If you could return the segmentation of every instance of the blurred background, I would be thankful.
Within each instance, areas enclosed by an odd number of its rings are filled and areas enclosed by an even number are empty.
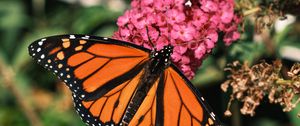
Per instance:
[[[51,73],[47,71],[39,65],[32,61],[27,52],[27,46],[35,40],[47,36],[62,34],[85,34],[109,37],[117,30],[116,20],[126,9],[130,7],[130,0],[0,0],[0,105],[0,126],[26,126],[30,125],[37,126],[83,126],[85,125],[74,110],[70,92],[63,83]],[[226,74],[223,70],[227,63],[230,63],[236,60],[243,61],[248,61],[250,65],[257,63],[263,59],[269,62],[280,58],[287,69],[294,63],[300,61],[300,27],[299,16],[287,14],[284,19],[276,19],[265,29],[256,27],[255,19],[250,16],[245,18],[241,27],[242,35],[240,40],[234,43],[229,47],[225,49],[223,43],[218,41],[218,46],[213,51],[211,55],[206,58],[193,81],[194,85],[198,87],[217,115],[223,121],[225,125],[232,126],[300,126],[300,119],[296,117],[300,109],[299,104],[293,111],[285,113],[279,105],[270,104],[267,99],[255,110],[256,114],[253,117],[241,115],[240,112],[241,103],[234,101],[231,110],[233,115],[225,118],[223,114],[226,108],[229,98],[229,94],[222,92],[220,86],[225,80]]]

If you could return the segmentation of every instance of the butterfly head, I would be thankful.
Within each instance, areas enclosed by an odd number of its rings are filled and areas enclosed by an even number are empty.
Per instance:
[[[161,49],[159,53],[161,53],[162,57],[166,63],[167,62],[170,61],[171,57],[171,55],[173,52],[173,46],[171,45],[166,45],[168,46],[164,46],[163,49]]]
[[[167,45],[163,47],[164,48],[158,51],[156,49],[153,51],[152,52],[151,57],[153,60],[154,63],[155,61],[155,66],[164,69],[170,65],[171,63],[171,55],[173,52],[173,46],[171,45]]]

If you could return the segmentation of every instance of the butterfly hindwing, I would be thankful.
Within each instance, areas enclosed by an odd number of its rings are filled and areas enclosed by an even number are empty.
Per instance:
[[[159,123],[164,123],[162,124],[166,126],[173,125],[178,125],[182,126],[187,125],[191,126],[191,125],[195,126],[199,125],[206,126],[217,125],[221,125],[220,121],[216,118],[214,114],[208,106],[204,100],[204,99],[193,86],[189,80],[172,64],[171,67],[167,68],[164,73],[164,84],[159,86],[158,93],[158,103],[157,108],[160,110],[157,110],[158,115],[159,119]]]
[[[138,81],[139,83],[139,78],[143,72],[142,70],[137,76],[127,81],[110,91],[102,97],[98,99],[89,101],[84,101],[73,95],[73,98],[75,102],[75,106],[76,110],[81,117],[83,121],[89,124],[112,124],[116,125],[121,123],[120,122],[124,114],[124,112],[127,106],[137,87]]]

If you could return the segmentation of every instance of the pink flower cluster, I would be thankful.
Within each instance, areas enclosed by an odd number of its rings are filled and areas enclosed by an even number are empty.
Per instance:
[[[157,49],[161,49],[165,45],[170,44],[174,46],[174,51],[172,55],[172,60],[184,73],[190,80],[195,74],[195,72],[200,65],[203,59],[215,46],[219,36],[218,33],[222,32],[224,35],[223,40],[226,45],[230,45],[233,41],[237,40],[240,36],[237,30],[240,19],[237,15],[234,14],[234,0],[133,0],[131,3],[131,9],[126,11],[123,16],[119,17],[117,23],[119,29],[115,33],[113,37],[117,39],[131,42],[148,48],[152,48],[149,38],[156,47]]]

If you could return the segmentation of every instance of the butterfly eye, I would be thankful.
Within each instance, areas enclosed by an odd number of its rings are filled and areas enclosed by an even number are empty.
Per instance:
[[[153,50],[150,54],[150,58],[154,58],[157,54],[158,56],[158,53],[154,51]]]

